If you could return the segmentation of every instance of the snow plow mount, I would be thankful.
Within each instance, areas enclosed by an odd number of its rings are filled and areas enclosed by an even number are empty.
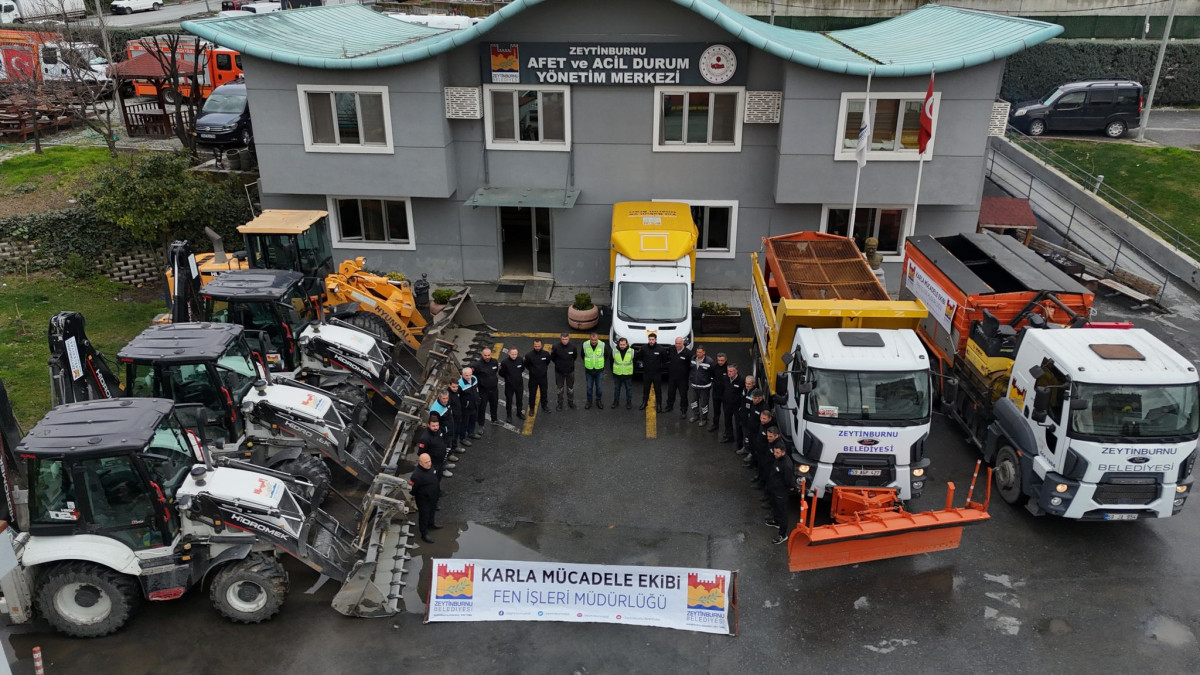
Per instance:
[[[905,510],[897,489],[834,486],[831,504],[832,524],[815,526],[817,495],[801,500],[800,519],[788,538],[789,568],[794,572],[833,567],[957,548],[961,542],[963,527],[989,520],[987,509],[990,501],[991,469],[987,471],[984,501],[973,501],[980,465],[977,461],[964,507],[953,507],[955,485],[949,482],[945,507],[941,510],[912,513]],[[801,494],[806,494],[802,481]]]

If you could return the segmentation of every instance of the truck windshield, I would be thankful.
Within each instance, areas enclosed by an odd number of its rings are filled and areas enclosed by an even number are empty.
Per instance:
[[[619,318],[626,321],[653,322],[657,323],[680,322],[687,318],[689,306],[688,283],[658,283],[625,281],[618,284],[617,294],[616,313]]]
[[[223,355],[219,357],[217,365],[223,385],[228,389],[236,405],[240,403],[253,385],[259,374],[254,364],[253,358],[248,346],[244,340],[237,340],[230,345]]]
[[[914,421],[926,419],[930,416],[929,371],[866,372],[813,369],[808,372],[814,388],[807,401],[806,418],[834,423],[845,420]]]
[[[155,481],[160,487],[168,501],[173,498],[195,462],[192,449],[182,426],[175,417],[168,417],[156,428],[152,441],[143,451],[143,458]]]
[[[1174,385],[1112,385],[1075,383],[1074,395],[1088,402],[1087,409],[1072,411],[1070,419],[1071,436],[1086,439],[1141,439],[1196,436],[1200,427],[1200,400],[1197,383]]]

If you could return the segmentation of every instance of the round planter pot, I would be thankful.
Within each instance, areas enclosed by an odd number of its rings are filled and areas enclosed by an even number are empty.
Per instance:
[[[429,307],[429,311],[431,319],[434,315],[435,316],[445,309],[447,305],[434,302],[430,300]]]
[[[568,309],[568,324],[573,328],[579,330],[586,330],[594,328],[599,323],[599,307],[594,305],[592,308],[585,310],[579,310],[571,306]]]

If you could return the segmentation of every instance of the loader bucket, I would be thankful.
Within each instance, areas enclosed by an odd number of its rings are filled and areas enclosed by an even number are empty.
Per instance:
[[[953,507],[954,485],[949,482],[945,509],[912,514],[904,509],[894,488],[859,488],[839,486],[834,488],[831,507],[834,523],[814,526],[817,500],[815,494],[809,502],[801,501],[800,521],[788,539],[789,569],[794,572],[833,567],[957,548],[960,544],[963,527],[988,520],[987,507],[990,500],[990,471],[987,479],[988,493],[983,502],[971,501],[979,471],[978,463],[964,507]]]
[[[357,542],[363,558],[355,562],[332,601],[333,608],[343,615],[369,618],[390,616],[398,613],[407,561],[411,556],[407,551],[413,548],[411,526],[406,517],[410,511],[407,501],[407,481],[391,476],[378,476],[370,494],[364,499],[364,515],[357,533]]]
[[[470,295],[469,287],[454,294],[448,302],[446,308],[433,317],[425,327],[423,339],[417,353],[417,361],[428,370],[431,366],[430,357],[445,359],[449,344],[453,344],[455,352],[469,359],[475,359],[484,346],[491,346],[491,333],[494,329],[486,323],[478,307]]]

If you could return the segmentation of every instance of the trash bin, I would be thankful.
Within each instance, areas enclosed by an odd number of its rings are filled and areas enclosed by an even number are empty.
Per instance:
[[[430,297],[430,285],[427,279],[427,274],[422,272],[421,278],[413,283],[414,300],[418,308],[428,308]]]

